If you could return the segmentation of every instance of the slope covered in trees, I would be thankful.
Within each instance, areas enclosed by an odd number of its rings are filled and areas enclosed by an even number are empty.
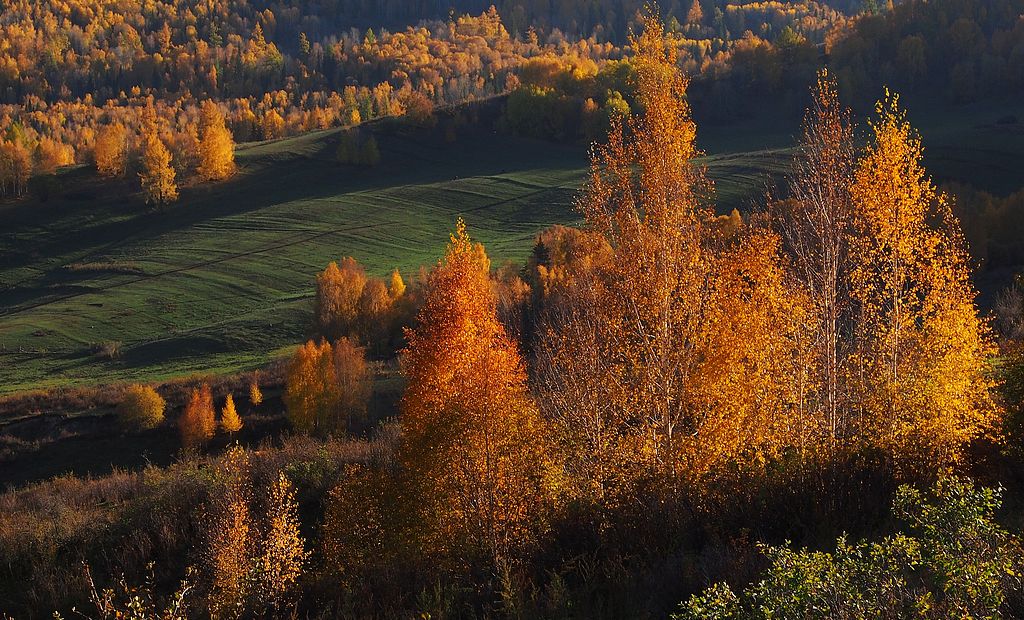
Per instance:
[[[981,181],[1024,156],[1012,133],[1019,101],[956,108],[920,133],[916,103],[869,83],[894,72],[867,44],[901,38],[899,62],[950,58],[936,49],[970,39],[969,66],[997,67],[987,78],[1013,90],[1014,2],[993,2],[991,15],[972,2],[865,6],[857,18],[811,3],[671,4],[685,21],[642,12],[625,40],[608,31],[571,44],[564,33],[512,27],[495,12],[332,38],[317,29],[367,10],[337,3],[200,6],[125,1],[127,16],[103,6],[13,3],[4,53],[14,50],[16,115],[77,97],[82,122],[36,113],[34,125],[12,120],[0,146],[4,192],[30,196],[1,205],[5,302],[0,308],[0,391],[55,384],[58,389],[0,399],[0,461],[19,481],[72,472],[0,494],[0,614],[76,613],[90,604],[100,617],[621,617],[732,618],[787,617],[1016,617],[1024,614],[1024,555],[1018,534],[1024,495],[1024,297],[1019,280],[995,296],[990,317],[976,285],[976,257],[998,256],[1000,267],[1019,268],[1020,240],[985,232],[1017,221],[1020,200],[967,191],[962,205],[938,181]],[[695,111],[743,95],[745,107],[775,108],[807,81],[802,126],[790,128],[775,115],[709,132]],[[47,133],[68,128],[89,138],[96,167],[32,176],[31,166],[78,156]],[[75,91],[87,75],[136,83],[136,92],[98,103]],[[510,132],[568,141],[598,136],[587,167],[581,147],[512,137]],[[210,71],[188,80],[187,55],[206,46]],[[958,162],[928,155],[934,143],[976,163],[947,176]],[[849,108],[851,84],[876,102],[872,113]],[[507,91],[509,96],[441,110],[434,105]],[[21,29],[53,44],[43,64]],[[132,384],[74,391],[68,386],[112,378]],[[748,17],[764,20],[758,34],[728,32]],[[921,93],[953,79],[934,67]],[[508,9],[538,20],[544,8],[521,3]],[[294,46],[273,40],[299,23]],[[235,138],[275,138],[234,150]],[[261,368],[229,378],[211,372]],[[289,139],[294,131],[344,125]],[[990,267],[983,278],[1009,280]]]

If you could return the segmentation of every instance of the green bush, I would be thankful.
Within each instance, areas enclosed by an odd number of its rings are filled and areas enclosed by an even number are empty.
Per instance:
[[[994,522],[994,514],[1001,504],[1001,491],[976,487],[968,481],[954,478],[941,479],[927,495],[907,486],[899,487],[894,508],[897,515],[909,524],[910,533],[900,533],[877,542],[848,543],[841,537],[833,553],[765,546],[761,548],[772,564],[763,578],[738,595],[725,584],[717,584],[683,604],[673,620],[704,620],[790,618],[981,618],[1001,617],[1008,593],[1019,589],[1022,560],[1020,541]]]

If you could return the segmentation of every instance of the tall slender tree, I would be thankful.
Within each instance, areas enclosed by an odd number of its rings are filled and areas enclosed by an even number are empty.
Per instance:
[[[895,94],[888,94],[877,106],[877,119],[870,125],[874,136],[864,155],[857,162],[852,191],[856,232],[853,245],[852,295],[858,305],[858,369],[863,432],[897,461],[929,467],[956,459],[962,446],[994,423],[995,411],[990,394],[992,384],[985,371],[986,358],[994,351],[987,325],[978,317],[963,238],[945,196],[937,192],[922,165],[922,140],[909,124]]]
[[[852,209],[851,189],[856,155],[849,111],[839,101],[835,79],[825,69],[819,73],[812,104],[804,119],[802,138],[789,181],[791,200],[783,211],[782,227],[798,278],[808,295],[812,314],[809,338],[813,344],[812,395],[805,399],[818,416],[812,424],[820,428],[828,442],[834,445],[838,438],[850,431],[842,418],[848,404],[841,377],[850,348],[851,308],[848,285],[851,267],[849,257]]]

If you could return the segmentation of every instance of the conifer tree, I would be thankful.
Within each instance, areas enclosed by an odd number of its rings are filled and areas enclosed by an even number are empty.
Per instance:
[[[234,142],[231,134],[225,125],[224,117],[218,105],[211,100],[207,100],[202,107],[202,116],[200,128],[201,134],[201,140],[199,146],[199,158],[198,175],[204,180],[223,180],[235,174],[234,148]]]
[[[259,407],[263,401],[263,396],[257,376],[254,376],[249,385],[249,401],[253,408]]]
[[[158,205],[165,205],[176,200],[178,196],[177,186],[175,182],[176,173],[171,164],[171,154],[159,136],[155,124],[148,123],[142,135],[142,170],[139,174],[144,195],[147,203]]]
[[[233,395],[228,394],[226,398],[224,406],[221,412],[221,417],[220,424],[222,429],[226,432],[230,434],[237,432],[242,428],[243,424],[236,410],[235,404],[233,399]]]

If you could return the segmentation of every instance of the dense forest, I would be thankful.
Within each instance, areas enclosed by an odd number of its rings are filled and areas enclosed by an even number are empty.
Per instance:
[[[991,618],[1023,616],[1024,282],[1011,276],[983,309],[974,278],[978,263],[1013,271],[1024,262],[1022,192],[1000,197],[965,185],[937,186],[923,162],[926,147],[898,92],[922,93],[957,103],[1020,92],[1024,86],[1024,0],[673,2],[645,10],[636,2],[425,2],[273,1],[21,2],[5,4],[0,22],[0,193],[5,205],[40,200],[58,168],[82,164],[112,183],[131,177],[157,220],[189,184],[220,183],[238,174],[235,144],[339,127],[333,153],[340,170],[384,166],[373,128],[459,148],[454,136],[466,125],[543,140],[591,143],[590,172],[574,203],[583,224],[542,230],[525,264],[494,265],[474,233],[474,212],[453,222],[448,239],[433,239],[439,260],[415,273],[371,274],[348,250],[307,276],[313,291],[309,338],[257,371],[0,399],[0,416],[110,406],[125,444],[144,432],[172,435],[181,452],[174,463],[92,477],[63,476],[10,489],[0,499],[0,611],[25,617],[154,618],[346,617],[495,618]],[[781,182],[746,212],[723,210],[699,149],[700,126],[746,116],[767,99],[802,111],[801,128]],[[392,410],[381,416],[373,398],[382,380],[399,386]],[[483,99],[497,106],[492,118],[465,104]]]
[[[587,28],[558,30],[565,7],[545,10],[517,5],[501,13],[493,6],[477,16],[455,14],[395,30],[343,28],[339,21],[368,12],[396,18],[417,7],[400,2],[402,9],[353,7],[330,3],[309,7],[271,2],[264,9],[241,1],[179,6],[172,2],[114,4],[23,2],[5,5],[0,48],[0,122],[4,136],[0,151],[0,192],[23,195],[31,176],[67,165],[92,162],[99,133],[111,124],[126,127],[133,152],[142,148],[148,108],[156,110],[158,135],[170,152],[178,177],[188,177],[196,166],[201,101],[217,101],[236,142],[264,139],[402,114],[421,119],[434,107],[513,92],[508,128],[524,133],[562,139],[596,138],[608,127],[602,119],[634,104],[628,83],[630,46],[623,36],[604,36]],[[695,79],[694,95],[714,121],[740,117],[764,96],[787,103],[793,112],[824,57],[833,67],[845,96],[859,104],[885,83],[902,89],[933,88],[960,102],[1024,85],[1024,26],[1012,17],[1021,11],[1019,0],[906,3],[853,13],[854,6],[833,8],[814,2],[665,6],[680,69]],[[594,3],[594,19],[609,24],[625,19],[618,32],[637,28],[636,8]],[[516,19],[536,25],[523,31]]]

